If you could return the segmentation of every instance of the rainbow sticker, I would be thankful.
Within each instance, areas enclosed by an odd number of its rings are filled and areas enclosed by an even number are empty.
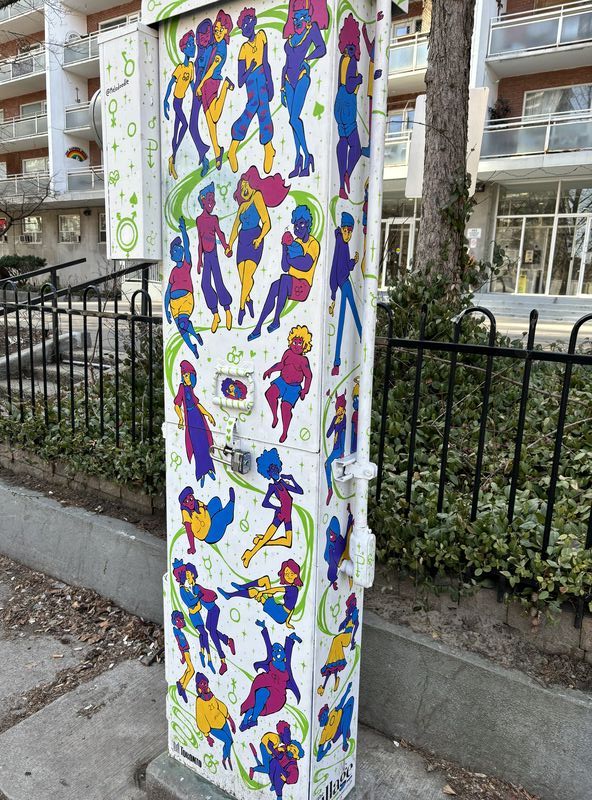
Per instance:
[[[88,155],[82,148],[78,147],[71,147],[65,152],[66,157],[80,162],[84,162],[88,159]]]

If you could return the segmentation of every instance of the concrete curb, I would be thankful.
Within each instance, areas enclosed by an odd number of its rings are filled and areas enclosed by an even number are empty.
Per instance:
[[[521,785],[549,800],[588,800],[592,795],[592,774],[589,769],[590,745],[592,738],[592,697],[578,691],[544,688],[518,671],[505,669],[470,653],[458,652],[402,627],[391,624],[368,611],[364,618],[360,702],[360,721],[393,738],[403,738],[475,771],[488,773]]]
[[[0,482],[0,552],[18,562],[68,583],[93,589],[128,611],[143,618],[162,623],[163,619],[162,590],[162,576],[166,569],[166,543],[126,522],[92,513],[76,507],[66,507],[38,492]]]

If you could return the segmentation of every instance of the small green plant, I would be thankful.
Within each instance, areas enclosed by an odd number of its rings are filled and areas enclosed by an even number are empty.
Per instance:
[[[0,278],[11,278],[18,279],[19,275],[38,269],[46,265],[46,259],[40,257],[29,255],[6,255],[0,257]]]

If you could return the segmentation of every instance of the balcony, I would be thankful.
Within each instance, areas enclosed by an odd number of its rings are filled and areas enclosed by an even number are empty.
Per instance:
[[[384,175],[385,181],[401,181],[406,179],[410,141],[411,137],[411,130],[407,129],[394,133],[387,133],[385,140]]]
[[[46,83],[45,67],[46,63],[46,55],[44,49],[0,61],[0,100],[15,97],[45,89]]]
[[[84,194],[101,192],[99,193],[104,194],[104,178],[103,167],[97,167],[84,170],[78,170],[67,173],[67,188],[68,192],[84,193]]]
[[[420,33],[412,35],[391,39],[389,58],[389,92],[395,92],[399,94],[405,94],[424,91],[425,87],[425,74],[427,66],[428,40],[429,33]]]
[[[44,6],[44,0],[20,0],[0,9],[0,30],[4,40],[26,36],[44,29],[44,18],[43,14]]]
[[[37,149],[47,146],[47,114],[42,114],[33,116],[17,117],[0,123],[0,147],[3,152],[12,152],[24,149]],[[26,148],[23,147],[26,141]]]
[[[95,139],[94,131],[91,125],[90,103],[79,103],[65,108],[65,125],[64,130],[68,133],[75,136],[79,136],[86,141]]]
[[[559,5],[544,11],[537,10],[527,13],[506,15],[492,20],[490,30],[487,59],[488,65],[498,77],[514,76],[590,65],[590,54],[589,45],[592,40],[592,2],[588,1]]]
[[[98,31],[87,36],[83,36],[67,43],[64,47],[64,68],[82,77],[88,78],[99,77],[99,60]]]
[[[37,198],[42,199],[50,194],[50,186],[51,180],[49,174],[45,173],[33,173],[29,174],[16,174],[0,179],[0,197],[9,202],[12,200],[17,202],[21,201],[25,198]]]

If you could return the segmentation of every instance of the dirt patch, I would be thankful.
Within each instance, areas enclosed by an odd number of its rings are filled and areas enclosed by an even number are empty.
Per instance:
[[[482,773],[474,773],[464,769],[457,764],[436,757],[424,750],[414,747],[402,739],[398,744],[404,748],[418,753],[423,757],[426,763],[426,770],[430,772],[437,770],[443,773],[446,777],[447,783],[443,790],[443,797],[456,797],[460,800],[539,800],[538,797],[528,792],[522,787],[511,784],[496,778],[490,777]]]
[[[54,483],[50,484],[38,478],[21,474],[17,475],[5,469],[0,467],[0,479],[6,483],[15,486],[28,488],[40,492],[66,506],[78,507],[92,512],[126,521],[161,539],[166,539],[166,518],[165,511],[156,511],[152,514],[144,514],[139,511],[135,511],[109,498],[90,489],[83,494],[78,489],[72,490]]]
[[[592,692],[592,665],[578,657],[568,654],[551,655],[543,652],[523,637],[519,631],[505,624],[481,615],[473,618],[461,617],[454,607],[447,609],[443,603],[439,603],[439,610],[425,611],[420,600],[401,596],[391,573],[383,568],[377,570],[375,585],[365,594],[365,607],[392,622],[410,627],[415,632],[427,635],[460,651],[468,651],[478,654],[503,667],[518,669],[544,686],[555,685]]]
[[[51,682],[34,688],[23,694],[15,696],[11,708],[0,709],[0,733],[29,716],[73,689],[123,661],[138,659],[147,664],[163,660],[163,632],[160,626],[145,621],[124,611],[91,590],[69,586],[0,556],[0,583],[8,590],[0,605],[0,622],[7,635],[34,637],[41,634],[52,635],[62,644],[86,643],[85,660],[75,666],[61,670]]]

